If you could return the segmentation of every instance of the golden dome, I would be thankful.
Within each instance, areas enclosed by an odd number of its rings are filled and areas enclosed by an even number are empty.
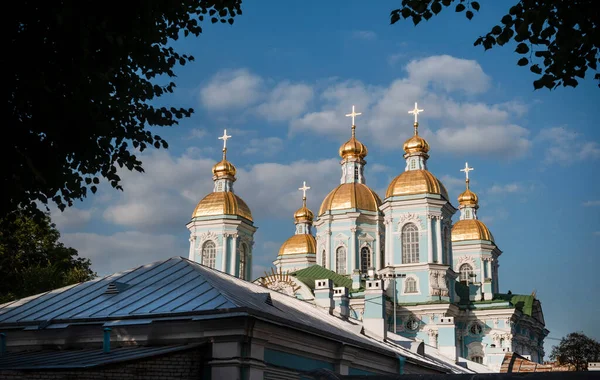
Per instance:
[[[214,175],[219,177],[222,176],[230,176],[234,177],[236,173],[236,169],[234,165],[230,162],[224,156],[222,160],[213,166],[213,167],[212,171]]]
[[[279,251],[279,256],[285,255],[300,254],[305,254],[307,253],[316,254],[316,241],[314,237],[310,234],[298,234],[294,235],[284,242]]]
[[[422,153],[427,153],[430,148],[428,142],[423,138],[415,134],[410,138],[406,140],[403,146],[404,151],[408,154],[417,153],[421,152]]]
[[[329,193],[324,200],[320,208],[319,215],[321,215],[329,211],[351,209],[358,209],[366,211],[372,211],[377,212],[382,202],[378,195],[365,184],[357,183],[346,183],[338,186]]]
[[[469,186],[469,182],[467,182],[467,187],[465,191],[459,195],[458,200],[459,204],[462,206],[471,206],[478,207],[478,197],[474,192],[470,191]]]
[[[306,207],[306,206],[305,202],[304,205],[294,213],[294,215],[295,223],[299,223],[304,222],[312,223],[314,218],[314,215],[312,211]]]
[[[456,223],[454,225],[452,229],[451,238],[452,242],[466,241],[469,240],[485,240],[490,241],[494,244],[494,238],[493,236],[485,224],[479,220],[475,219],[463,219],[465,220],[460,220]]]
[[[241,198],[232,192],[212,192],[202,199],[197,205],[193,213],[192,218],[199,217],[213,216],[230,215],[235,215],[243,217],[251,221],[253,220],[251,212],[249,208]]]
[[[355,158],[363,159],[367,156],[368,152],[367,147],[355,138],[354,131],[355,127],[353,126],[351,139],[346,142],[342,144],[339,150],[339,155],[344,159],[357,157]]]
[[[393,180],[388,187],[386,193],[386,198],[394,196],[399,196],[421,194],[438,194],[447,200],[449,199],[447,191],[444,186],[433,174],[426,170],[410,170],[402,173]]]

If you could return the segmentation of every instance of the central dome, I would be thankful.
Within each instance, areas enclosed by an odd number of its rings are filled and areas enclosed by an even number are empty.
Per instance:
[[[465,220],[460,220],[454,224],[452,229],[451,238],[452,242],[455,242],[471,240],[486,240],[494,243],[494,238],[490,231],[484,223],[479,220],[475,219],[463,219]]]
[[[198,203],[191,218],[212,216],[233,215],[240,216],[249,220],[252,221],[252,215],[250,210],[246,203],[238,196],[232,192],[227,191],[225,192],[216,192],[210,193]]]
[[[440,195],[447,200],[449,199],[447,191],[444,186],[433,174],[426,170],[409,170],[402,173],[392,180],[386,191],[386,198],[396,196],[423,194],[436,194]]]
[[[309,234],[298,234],[294,235],[284,242],[279,251],[279,256],[285,255],[300,254],[316,254],[316,241],[313,235]]]
[[[354,209],[377,212],[382,202],[378,195],[366,185],[361,183],[346,183],[338,186],[329,193],[324,200],[320,208],[319,215],[322,215],[328,211]]]

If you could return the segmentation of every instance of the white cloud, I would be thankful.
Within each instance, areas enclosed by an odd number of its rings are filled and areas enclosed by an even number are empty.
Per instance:
[[[188,249],[186,237],[164,234],[147,234],[135,231],[119,232],[112,235],[101,235],[94,233],[66,233],[61,236],[61,241],[67,246],[75,248],[81,257],[91,258],[92,269],[102,276],[132,268],[158,260],[163,260],[175,256],[187,256]]]
[[[63,231],[68,230],[75,228],[81,228],[86,225],[97,211],[96,209],[80,209],[76,207],[70,207],[61,212],[58,208],[53,206],[49,209],[51,209],[51,219],[56,225],[59,231]]]
[[[207,85],[201,88],[200,93],[200,100],[203,106],[208,109],[221,110],[235,108],[242,108],[259,102],[263,95],[263,80],[260,76],[253,74],[248,69],[239,69],[237,70],[227,70],[219,72],[211,79]]]
[[[207,131],[203,129],[195,128],[191,130],[189,134],[188,139],[199,139],[203,138],[207,135]]]
[[[447,55],[442,55],[438,56],[433,56],[422,59],[409,62],[406,68],[408,72],[410,81],[425,86],[432,83],[437,89],[438,86],[447,91],[451,91],[462,90],[468,93],[477,94],[485,91],[489,88],[490,78],[483,71],[481,67],[476,61],[457,58]]]
[[[307,105],[313,96],[313,88],[304,84],[293,84],[287,81],[284,81],[275,86],[268,96],[267,100],[258,106],[257,113],[267,120],[272,121],[285,121],[298,116],[305,111]]]
[[[245,154],[253,154],[260,153],[265,156],[272,156],[279,152],[283,149],[283,139],[276,137],[270,137],[266,138],[256,138],[249,141],[247,146],[243,152]]]
[[[488,191],[489,194],[503,194],[514,193],[523,191],[523,187],[520,184],[516,183],[509,183],[511,184],[499,185],[493,185]]]
[[[357,39],[366,40],[373,40],[377,38],[377,34],[373,31],[367,30],[357,30],[352,33],[353,37]]]
[[[583,203],[582,205],[585,207],[593,207],[600,206],[600,200],[592,200],[584,202]]]
[[[600,236],[600,231],[594,231],[593,234],[595,236]]]
[[[586,141],[584,137],[574,131],[564,127],[555,127],[541,130],[536,139],[547,146],[544,162],[547,164],[559,163],[561,165],[566,166],[580,161],[596,159],[600,158],[600,144],[594,141]]]
[[[465,179],[463,178],[459,178],[452,176],[448,175],[444,175],[439,178],[449,192],[461,192],[465,190]],[[471,185],[475,184],[471,181]]]

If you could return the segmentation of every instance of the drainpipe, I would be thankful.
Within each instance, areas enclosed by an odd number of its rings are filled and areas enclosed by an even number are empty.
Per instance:
[[[406,361],[406,358],[400,355],[397,355],[399,362],[399,375],[403,375],[404,373],[404,365]]]
[[[0,355],[2,355],[6,353],[6,334],[4,333],[0,333]]]
[[[103,352],[105,353],[109,353],[110,351],[110,335],[111,329],[107,327],[103,329]]]

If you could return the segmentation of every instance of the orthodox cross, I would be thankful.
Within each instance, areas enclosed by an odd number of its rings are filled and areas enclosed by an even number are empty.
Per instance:
[[[303,183],[303,187],[302,187],[297,190],[303,191],[303,199],[306,199],[306,191],[310,189],[310,187],[306,186],[306,182],[304,180]]]
[[[469,181],[469,175],[468,173],[473,170],[475,169],[468,166],[468,162],[465,163],[465,168],[460,170],[460,171],[465,172],[466,177],[466,181]]]
[[[414,119],[415,124],[418,123],[418,115],[419,113],[425,111],[422,109],[418,109],[417,102],[415,102],[415,108],[412,110],[408,111],[409,114],[414,114],[415,120]]]
[[[355,117],[363,114],[355,112],[355,107],[353,104],[352,108],[352,112],[349,114],[344,115],[347,117],[351,117],[352,119],[352,126],[356,125],[355,124]]]
[[[223,140],[223,149],[226,150],[226,141],[232,137],[233,136],[227,135],[226,130],[225,128],[223,136],[217,138]]]

